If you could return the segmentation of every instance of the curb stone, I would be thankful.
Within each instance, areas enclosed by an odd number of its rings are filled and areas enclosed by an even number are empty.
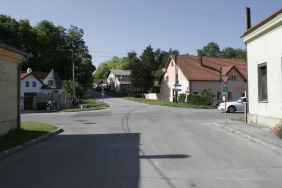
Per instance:
[[[250,134],[239,130],[231,127],[229,127],[225,125],[221,125],[218,123],[214,123],[214,125],[220,128],[224,129],[228,132],[231,132],[247,139],[253,142],[258,143],[269,149],[270,149],[281,155],[282,153],[282,148],[273,144],[273,143],[268,142],[262,139]]]
[[[39,137],[26,142],[20,145],[14,147],[10,149],[6,150],[2,152],[0,152],[0,160],[1,160],[10,155],[12,155],[12,154],[22,150],[28,147],[37,143],[50,137],[60,133],[64,131],[63,130],[62,128],[59,128],[54,131],[50,132],[49,132]]]

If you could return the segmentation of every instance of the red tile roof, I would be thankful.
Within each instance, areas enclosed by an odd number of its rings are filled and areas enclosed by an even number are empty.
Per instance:
[[[48,76],[49,72],[39,72],[33,71],[35,72],[30,72],[38,78],[38,79],[43,80]],[[27,71],[22,71],[21,74],[21,79],[22,79],[28,75],[31,74],[26,72]]]
[[[192,56],[179,55],[178,57],[177,55],[177,61],[178,65],[188,80],[207,81],[220,81],[221,77],[220,76],[227,73],[235,66],[238,71],[245,79],[246,81],[247,75],[247,65],[245,61],[244,60],[236,59],[217,58]],[[199,58],[202,58],[202,64],[199,63]],[[171,56],[171,58],[175,58],[175,56]],[[220,74],[221,70],[223,72]]]
[[[259,27],[263,25],[269,21],[274,18],[278,15],[282,13],[282,8],[279,9],[279,10],[275,12],[271,15],[259,23],[254,26],[250,28],[246,31],[245,32],[241,37],[244,37],[245,36]]]

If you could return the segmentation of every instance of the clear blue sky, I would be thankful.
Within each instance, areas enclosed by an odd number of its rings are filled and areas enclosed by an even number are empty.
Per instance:
[[[282,0],[172,0],[66,0],[0,0],[0,14],[8,15],[17,20],[24,19],[28,19],[32,26],[45,19],[51,21],[56,25],[61,25],[68,29],[70,25],[75,25],[84,30],[84,39],[93,58],[93,63],[97,68],[100,63],[110,59],[115,55],[119,57],[127,56],[127,52],[134,51],[140,56],[144,49],[151,44],[154,49],[159,48],[166,51],[170,48],[179,50],[181,54],[188,53],[192,55],[197,55],[197,49],[201,49],[210,42],[217,42],[221,49],[226,47],[241,48],[245,49],[245,45],[240,37],[246,29],[245,7],[251,7],[251,24],[253,26],[267,17],[282,7]]]

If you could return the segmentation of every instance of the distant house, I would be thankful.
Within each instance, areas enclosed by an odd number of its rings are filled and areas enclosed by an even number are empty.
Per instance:
[[[28,62],[28,60],[32,55],[11,46],[1,41],[0,42],[0,97],[0,135],[4,135],[13,129],[20,129],[20,122],[21,124],[20,117],[20,72],[22,65]]]
[[[20,93],[21,99],[21,110],[32,110],[34,107],[34,101],[33,97],[36,96],[38,92],[49,93],[53,93],[51,92],[58,93],[62,93],[62,85],[63,85],[61,80],[55,71],[52,70],[50,73],[46,72],[33,72],[32,69],[28,68],[27,72],[21,74],[21,95]]]
[[[101,78],[103,79],[95,79],[93,80],[94,86],[94,88],[102,86],[105,87],[107,87],[107,79],[105,78]]]
[[[202,57],[181,55],[177,56],[177,61],[176,56],[172,55],[169,59],[162,76],[160,82],[160,93],[159,97],[163,100],[174,101],[175,97],[181,93],[192,94],[199,94],[204,89],[210,88],[216,96],[215,103],[218,103],[222,101],[222,90],[223,82],[221,79],[221,75],[229,75],[230,79],[227,85],[229,89],[228,90],[228,100],[233,100],[239,97],[244,96],[247,89],[247,66],[245,60],[235,59],[216,58],[208,57]],[[173,86],[176,84],[176,80],[178,80],[178,87]],[[174,89],[178,89],[179,91],[174,91]]]
[[[130,79],[131,71],[129,70],[110,70],[107,76],[107,85],[110,90],[111,91],[115,91],[113,92],[127,94],[133,92],[133,88],[132,88]]]
[[[256,126],[272,128],[278,123],[282,121],[282,8],[277,11],[256,25],[252,27],[247,22],[247,29],[242,38],[247,47],[248,76],[249,84],[248,82],[249,92],[249,110],[247,118],[248,124],[256,125]],[[250,16],[247,14],[247,20],[250,20]]]

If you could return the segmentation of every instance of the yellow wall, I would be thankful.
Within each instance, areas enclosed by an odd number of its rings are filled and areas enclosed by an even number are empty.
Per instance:
[[[0,48],[0,135],[4,135],[12,129],[18,128],[17,127],[17,123],[18,103],[18,69],[19,65],[25,58],[21,55],[2,48]]]

